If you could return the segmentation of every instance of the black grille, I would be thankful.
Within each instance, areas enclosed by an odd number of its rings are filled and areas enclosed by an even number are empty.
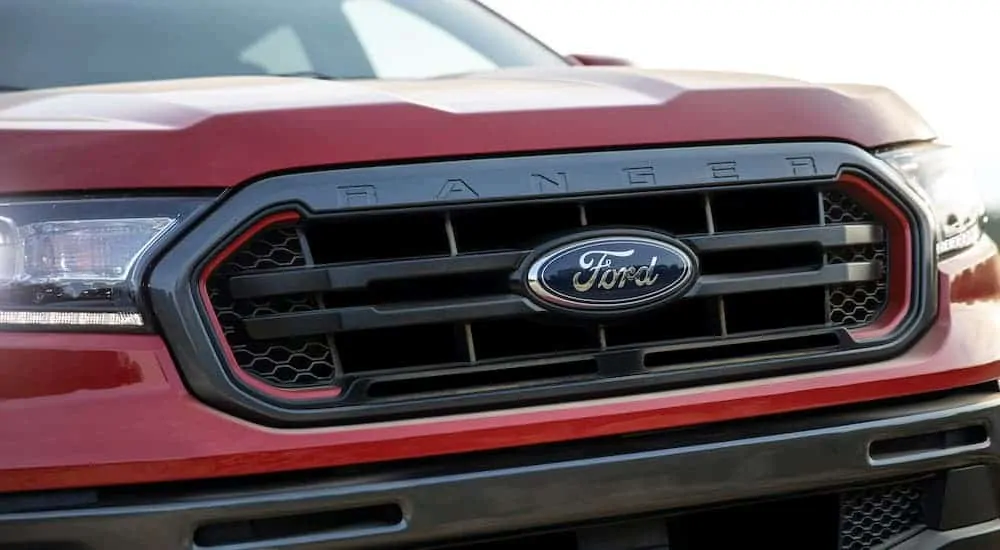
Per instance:
[[[537,386],[568,386],[576,383],[779,354],[803,353],[840,346],[835,328],[862,326],[877,318],[886,301],[887,250],[882,225],[856,201],[830,184],[788,185],[710,191],[653,192],[479,205],[463,204],[404,211],[375,211],[311,218],[272,227],[255,236],[212,274],[207,283],[212,305],[239,368],[277,388],[298,389],[341,385],[345,402],[409,399]],[[626,316],[599,324],[538,311],[511,283],[510,274],[532,247],[582,228],[646,228],[678,236],[698,253],[703,271],[699,286],[688,297],[639,316]]]
[[[865,550],[877,547],[907,536],[924,527],[923,493],[921,484],[907,483],[856,491],[843,495],[841,502],[840,521],[840,550]]]
[[[233,275],[261,270],[306,265],[299,233],[293,225],[276,225],[258,234],[215,271],[208,285],[210,300],[234,357],[240,368],[269,383],[282,388],[308,387],[332,384],[335,373],[332,348],[325,336],[292,337],[276,341],[260,341],[249,338],[243,327],[243,319],[269,315],[315,310],[319,306],[316,297],[309,294],[292,294],[253,300],[233,300],[225,281]]]

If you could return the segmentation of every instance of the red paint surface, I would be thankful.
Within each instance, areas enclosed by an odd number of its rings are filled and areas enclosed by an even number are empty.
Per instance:
[[[20,402],[41,402],[62,397],[71,400],[81,395],[89,394],[100,395],[126,388],[141,388],[164,383],[165,379],[157,353],[163,348],[157,338],[146,338],[145,346],[120,348],[121,339],[117,336],[45,334],[32,335],[0,334],[0,423],[12,418],[4,414],[5,406]]]
[[[0,376],[36,374],[31,390],[0,400],[0,491],[120,484],[274,472],[533,444],[688,425],[879,399],[968,385],[1000,378],[1000,340],[995,336],[1000,307],[995,293],[979,292],[976,299],[949,303],[952,279],[967,288],[997,289],[995,265],[997,249],[986,241],[972,251],[942,264],[942,312],[936,324],[910,352],[889,361],[816,373],[607,400],[403,422],[307,430],[280,430],[258,426],[226,416],[194,400],[184,387],[164,345],[156,336],[111,336],[23,334],[0,334]]]
[[[231,186],[266,173],[296,168],[535,151],[582,150],[610,147],[785,139],[823,139],[845,141],[868,147],[934,137],[924,121],[892,92],[878,87],[850,86],[827,87],[774,77],[719,73],[653,71],[628,68],[571,67],[553,70],[509,70],[476,77],[409,82],[375,81],[339,82],[261,77],[212,78],[0,94],[0,193],[92,189],[179,188]]]

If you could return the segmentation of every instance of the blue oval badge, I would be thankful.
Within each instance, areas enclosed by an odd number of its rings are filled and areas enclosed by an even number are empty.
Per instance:
[[[539,257],[529,266],[526,279],[529,291],[541,301],[565,308],[594,312],[615,312],[641,308],[674,296],[687,289],[695,276],[696,258],[682,243],[658,235],[642,236],[622,234],[584,238],[558,246]]]

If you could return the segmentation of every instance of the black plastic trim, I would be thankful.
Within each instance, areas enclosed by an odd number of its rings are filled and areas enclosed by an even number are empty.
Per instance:
[[[496,296],[454,301],[443,301],[425,305],[421,304],[389,307],[363,306],[335,308],[297,313],[279,314],[245,321],[246,332],[254,339],[278,338],[363,329],[376,329],[414,324],[441,323],[463,320],[473,320],[527,315],[541,310],[525,298],[513,295]]]
[[[817,270],[793,271],[760,274],[758,273],[715,275],[703,275],[689,295],[694,296],[709,296],[739,292],[748,292],[801,287],[876,280],[879,276],[882,266],[881,262],[858,262],[827,265]]]
[[[360,289],[391,274],[392,278],[415,278],[446,274],[471,273],[502,270],[513,270],[529,252],[523,251],[513,251],[391,261],[375,262],[354,265],[320,266],[263,271],[245,275],[234,276],[229,280],[231,292],[234,298],[250,298],[284,294],[338,291]]]
[[[992,520],[984,523],[947,531],[925,531],[891,548],[895,550],[994,550],[1000,546],[1000,520]]]
[[[462,372],[553,366],[572,368],[576,364],[588,361],[595,361],[603,372],[635,373],[651,357],[668,353],[713,348],[717,351],[730,347],[757,347],[766,342],[794,345],[801,341],[824,342],[829,345],[788,353],[787,357],[806,357],[811,353],[836,350],[829,342],[848,342],[849,338],[843,329],[834,330],[814,329],[784,336],[769,334],[752,334],[731,338],[722,343],[716,337],[646,348],[645,353],[630,350],[560,356],[556,359],[543,358],[494,364],[486,363]],[[700,362],[658,370],[654,364],[644,376],[617,376],[617,387],[623,391],[641,391],[649,387],[650,381],[665,377],[675,384],[696,383],[706,379],[723,380],[732,375],[733,366],[746,363],[753,365],[758,376],[773,374],[780,369],[787,374],[787,366],[766,363],[767,354],[747,354],[739,360],[727,359]],[[512,401],[524,403],[542,399],[571,399],[589,385],[593,385],[593,380],[560,379],[560,384],[548,387],[520,387],[473,394],[477,408],[501,406]],[[356,414],[365,414],[365,407],[353,405],[365,397],[368,387],[384,381],[397,381],[421,372],[425,380],[434,374],[447,375],[447,366],[434,370],[405,370],[401,373],[358,378],[339,399],[347,419]],[[469,401],[468,396],[461,393],[451,393],[434,398],[435,407],[445,410],[458,410]],[[381,413],[387,416],[404,415],[413,410],[412,402],[372,401],[372,405],[377,404]]]
[[[152,305],[181,371],[194,394],[222,410],[258,422],[286,428],[374,421],[481,409],[488,406],[519,406],[561,399],[616,395],[823,368],[830,368],[890,358],[912,346],[936,317],[937,284],[930,207],[884,163],[862,149],[848,144],[811,142],[689,147],[526,156],[342,169],[282,175],[257,181],[235,192],[166,253],[150,274],[149,285]],[[297,395],[295,399],[257,393],[230,374],[223,352],[205,319],[207,314],[197,292],[199,276],[206,263],[253,222],[270,213],[295,210],[307,216],[363,215],[366,210],[436,207],[446,204],[485,204],[492,200],[564,198],[574,194],[606,194],[691,188],[703,190],[749,185],[780,185],[806,181],[833,182],[843,174],[855,174],[871,182],[903,209],[910,221],[915,268],[909,315],[894,332],[883,338],[809,356],[755,358],[752,363],[730,363],[702,369],[700,378],[688,370],[656,372],[637,377],[612,377],[575,388],[568,396],[565,386],[519,394],[510,391],[502,404],[481,395],[425,399],[409,403],[358,405]],[[710,164],[724,160],[737,168],[723,180],[714,179]],[[538,174],[565,173],[562,185],[550,185]],[[637,167],[653,177],[631,178]],[[246,220],[235,228],[233,220]]]
[[[402,306],[358,306],[273,315],[245,321],[246,332],[254,339],[279,338],[355,330],[385,328],[398,326],[531,315],[543,309],[527,299],[513,294],[498,296]],[[711,296],[741,291],[758,291],[876,280],[882,267],[878,261],[827,265],[818,270],[702,276],[687,296]]]
[[[1000,517],[1000,494],[994,481],[994,474],[988,466],[976,465],[951,470],[937,479],[930,487],[927,496],[925,519],[929,528],[941,531],[948,531],[994,520]]]
[[[402,518],[389,513],[376,523],[330,521],[327,527],[311,523],[298,533],[283,528],[273,535],[241,536],[237,542],[211,546],[220,550],[393,548],[624,518],[798,494],[837,491],[979,465],[1000,473],[1000,445],[996,436],[1000,417],[1000,395],[987,391],[932,397],[915,402],[818,413],[805,417],[781,417],[603,440],[572,442],[558,449],[512,449],[488,455],[466,455],[326,472],[303,472],[295,480],[235,479],[222,484],[191,482],[158,487],[99,489],[98,504],[69,508],[0,513],[0,544],[21,544],[33,548],[49,542],[74,544],[73,549],[131,550],[139,547],[167,550],[206,548],[192,544],[194,531],[208,525],[342,512],[353,519],[359,511],[400,506]],[[880,465],[869,461],[869,441],[942,431],[965,425],[990,426],[991,446],[950,456],[920,457],[911,461]],[[978,540],[987,532],[996,532],[995,521],[948,531],[927,531],[906,542]],[[976,548],[980,546],[935,546],[925,543],[912,548]]]
[[[416,278],[447,274],[471,273],[502,270],[514,270],[531,251],[511,251],[505,252],[472,253],[441,257],[371,262],[353,265],[319,265],[304,267],[263,270],[250,274],[233,276],[229,280],[232,297],[240,299],[287,294],[324,292],[362,289],[373,282],[389,278]],[[783,245],[816,244],[825,247],[845,246],[880,242],[884,240],[882,227],[872,224],[850,224],[831,226],[781,229],[747,232],[728,232],[681,238],[685,242],[702,252],[711,252]]]
[[[707,235],[684,237],[683,240],[700,252],[729,250],[776,246],[788,246],[808,244],[815,244],[825,247],[847,246],[882,242],[884,238],[882,227],[872,224],[846,224],[840,225],[798,228],[776,229],[764,231],[740,232],[723,232]]]

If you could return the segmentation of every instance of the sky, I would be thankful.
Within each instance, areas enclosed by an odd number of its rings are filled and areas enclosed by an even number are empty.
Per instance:
[[[1000,162],[992,163],[1000,126],[1000,83],[994,73],[1000,65],[1000,0],[525,0],[481,0],[561,53],[586,53],[624,57],[641,67],[740,71],[772,74],[817,82],[852,82],[889,86],[922,113],[943,140],[961,148],[978,161],[985,192],[1000,195]]]

